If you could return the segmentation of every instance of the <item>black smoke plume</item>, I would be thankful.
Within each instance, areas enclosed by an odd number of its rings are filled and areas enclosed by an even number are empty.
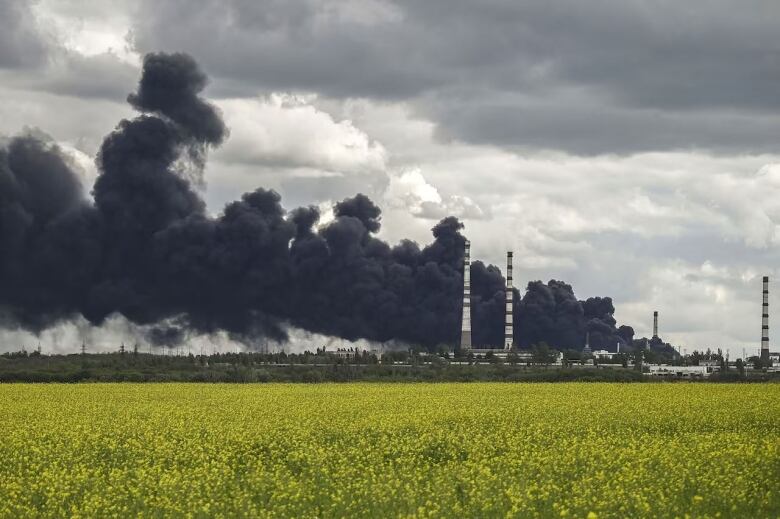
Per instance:
[[[396,340],[431,348],[455,344],[459,337],[464,238],[460,221],[448,216],[433,228],[433,241],[423,248],[408,240],[392,246],[375,237],[381,226],[381,210],[361,193],[334,205],[335,220],[318,227],[319,213],[314,206],[285,211],[276,192],[258,189],[227,205],[217,219],[207,215],[204,202],[193,187],[209,147],[219,145],[228,133],[216,108],[199,96],[208,80],[192,58],[183,54],[150,54],[145,57],[141,81],[127,101],[142,114],[131,120],[123,120],[103,142],[97,159],[100,173],[88,201],[74,171],[57,146],[31,136],[16,137],[0,149],[0,306],[7,321],[36,332],[80,314],[97,326],[115,312],[140,325],[151,325],[147,340],[165,346],[182,340],[190,332],[206,333],[223,331],[247,343],[262,336],[284,341],[287,325],[347,339]],[[626,334],[617,335],[610,298],[577,301],[568,284],[532,282],[522,300],[516,292],[515,318],[521,347],[543,341],[557,347],[582,347],[585,331],[590,329],[592,347],[609,347]],[[484,346],[502,344],[504,280],[498,268],[474,262],[472,274],[475,343]]]

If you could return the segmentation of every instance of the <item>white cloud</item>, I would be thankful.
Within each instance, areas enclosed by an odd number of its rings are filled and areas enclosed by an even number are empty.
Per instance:
[[[223,147],[214,155],[217,160],[250,164],[277,165],[304,175],[371,175],[386,169],[387,153],[381,144],[372,140],[348,120],[335,121],[331,115],[314,107],[309,97],[283,93],[275,93],[268,96],[254,99],[225,99],[218,102],[230,131],[230,137]]]
[[[480,219],[485,217],[484,211],[467,196],[451,195],[443,197],[435,187],[427,182],[418,167],[391,174],[389,183],[383,197],[389,207],[399,209],[405,209],[415,216],[424,218],[437,220],[450,215],[461,218]]]
[[[79,177],[86,197],[91,198],[91,192],[98,175],[98,170],[94,158],[76,147],[73,144],[65,142],[59,142],[58,145],[66,157],[70,159],[70,164],[71,168]]]
[[[71,0],[39,0],[32,5],[39,25],[54,38],[63,49],[82,56],[88,57],[108,53],[115,55],[122,61],[136,67],[140,65],[140,55],[134,50],[130,40],[132,30],[129,10],[112,2],[91,3],[88,7],[82,2]]]

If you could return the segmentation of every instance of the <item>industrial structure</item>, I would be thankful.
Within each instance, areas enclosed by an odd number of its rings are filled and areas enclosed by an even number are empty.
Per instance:
[[[467,353],[472,349],[471,332],[471,302],[470,279],[470,243],[467,239],[465,243],[464,268],[463,278],[464,282],[463,291],[462,317],[461,336],[460,348],[463,353]]]
[[[658,311],[654,311],[653,316],[653,332],[652,339],[657,339],[659,338],[658,331]]]
[[[675,366],[650,364],[643,373],[645,376],[667,378],[708,378],[717,370],[711,366]]]
[[[511,351],[514,347],[513,318],[513,252],[508,250],[507,255],[506,295],[505,324],[504,351]]]
[[[508,358],[509,354],[517,355],[521,362],[531,361],[532,353],[518,350],[518,345],[515,341],[514,328],[513,251],[507,251],[506,260],[504,337],[502,347],[474,344],[472,335],[471,263],[470,241],[464,241],[462,319],[461,324],[460,355],[491,356],[499,358]],[[769,350],[768,316],[769,299],[769,276],[763,276],[762,327],[760,359],[764,366],[770,366],[777,354]],[[616,355],[605,350],[594,351],[590,343],[590,330],[585,329],[582,359],[594,359],[603,360],[612,358]],[[710,374],[697,369],[683,370],[668,370],[664,367],[652,372],[654,376],[705,377]],[[652,338],[644,340],[645,347],[662,344],[659,334],[659,310],[653,310],[653,319]],[[620,353],[620,341],[617,342],[616,351]]]
[[[464,253],[463,296],[460,353],[466,355],[470,354],[483,355],[491,354],[500,357],[506,357],[510,352],[515,350],[513,320],[513,251],[507,251],[507,257],[505,323],[504,344],[502,348],[480,347],[472,344],[471,315],[470,257],[470,242],[466,239]]]
[[[763,297],[762,310],[762,324],[761,347],[760,356],[761,362],[765,364],[769,362],[769,326],[768,322],[769,314],[769,276],[763,276],[763,289],[762,293]]]

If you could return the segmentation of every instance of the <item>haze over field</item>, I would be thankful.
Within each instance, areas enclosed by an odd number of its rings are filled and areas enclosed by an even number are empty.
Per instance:
[[[57,142],[89,191],[98,173],[95,163],[103,140],[120,119],[136,117],[126,99],[141,75],[142,57],[149,52],[187,52],[211,79],[201,94],[218,108],[229,134],[216,125],[194,135],[196,147],[221,141],[192,187],[196,210],[214,219],[228,203],[261,186],[279,191],[285,208],[316,206],[323,224],[337,216],[333,205],[362,191],[383,211],[377,238],[392,244],[408,237],[423,245],[432,242],[431,228],[450,214],[464,223],[474,258],[502,266],[504,250],[515,250],[515,286],[523,289],[528,281],[558,279],[573,285],[578,300],[607,295],[614,299],[617,322],[633,325],[638,335],[650,336],[652,310],[660,310],[662,338],[687,348],[731,346],[734,355],[760,342],[760,276],[776,277],[780,178],[778,91],[780,46],[775,30],[780,8],[775,2],[750,1],[737,12],[727,1],[700,6],[663,1],[631,3],[604,0],[576,6],[566,2],[496,2],[478,7],[468,3],[368,2],[112,2],[89,5],[78,2],[0,0],[0,131],[9,138],[29,127],[38,140]],[[314,323],[300,322],[287,333],[306,344],[301,328],[352,338],[419,340],[375,328],[334,332],[332,319]],[[109,316],[108,324],[88,332],[97,347],[116,348],[116,341],[136,333],[124,319]],[[71,347],[89,329],[84,321],[43,333],[44,348]],[[26,332],[0,331],[0,349],[38,342]],[[302,213],[299,227],[278,226],[287,239],[314,223]],[[100,202],[100,182],[93,193],[70,193],[71,198]],[[149,113],[161,110],[138,97],[131,104]],[[241,328],[241,323],[219,323],[200,330]],[[190,107],[172,116],[190,118]],[[130,315],[134,321],[147,322],[146,316]]]

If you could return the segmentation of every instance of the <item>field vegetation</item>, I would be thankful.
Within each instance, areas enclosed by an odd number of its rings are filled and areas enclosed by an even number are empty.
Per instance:
[[[436,384],[124,384],[0,384],[0,517],[346,517],[779,517],[780,511],[780,384],[510,384],[506,383]]]
[[[267,354],[247,352],[204,355],[153,355],[139,352],[59,355],[42,355],[35,351],[0,354],[0,382],[72,383],[77,382],[301,382],[347,382],[362,381],[385,382],[483,382],[492,381],[515,382],[561,382],[578,381],[639,382],[656,381],[651,377],[645,376],[633,365],[623,366],[618,364],[592,366],[572,364],[565,367],[561,365],[504,361],[496,358],[466,359],[447,359],[432,355],[408,354],[400,351],[384,356],[381,364],[375,355],[367,353],[348,359],[320,352],[296,354],[275,353]],[[736,382],[780,381],[780,373],[771,373],[755,370],[747,372],[731,369],[727,372],[714,374],[709,381]]]

